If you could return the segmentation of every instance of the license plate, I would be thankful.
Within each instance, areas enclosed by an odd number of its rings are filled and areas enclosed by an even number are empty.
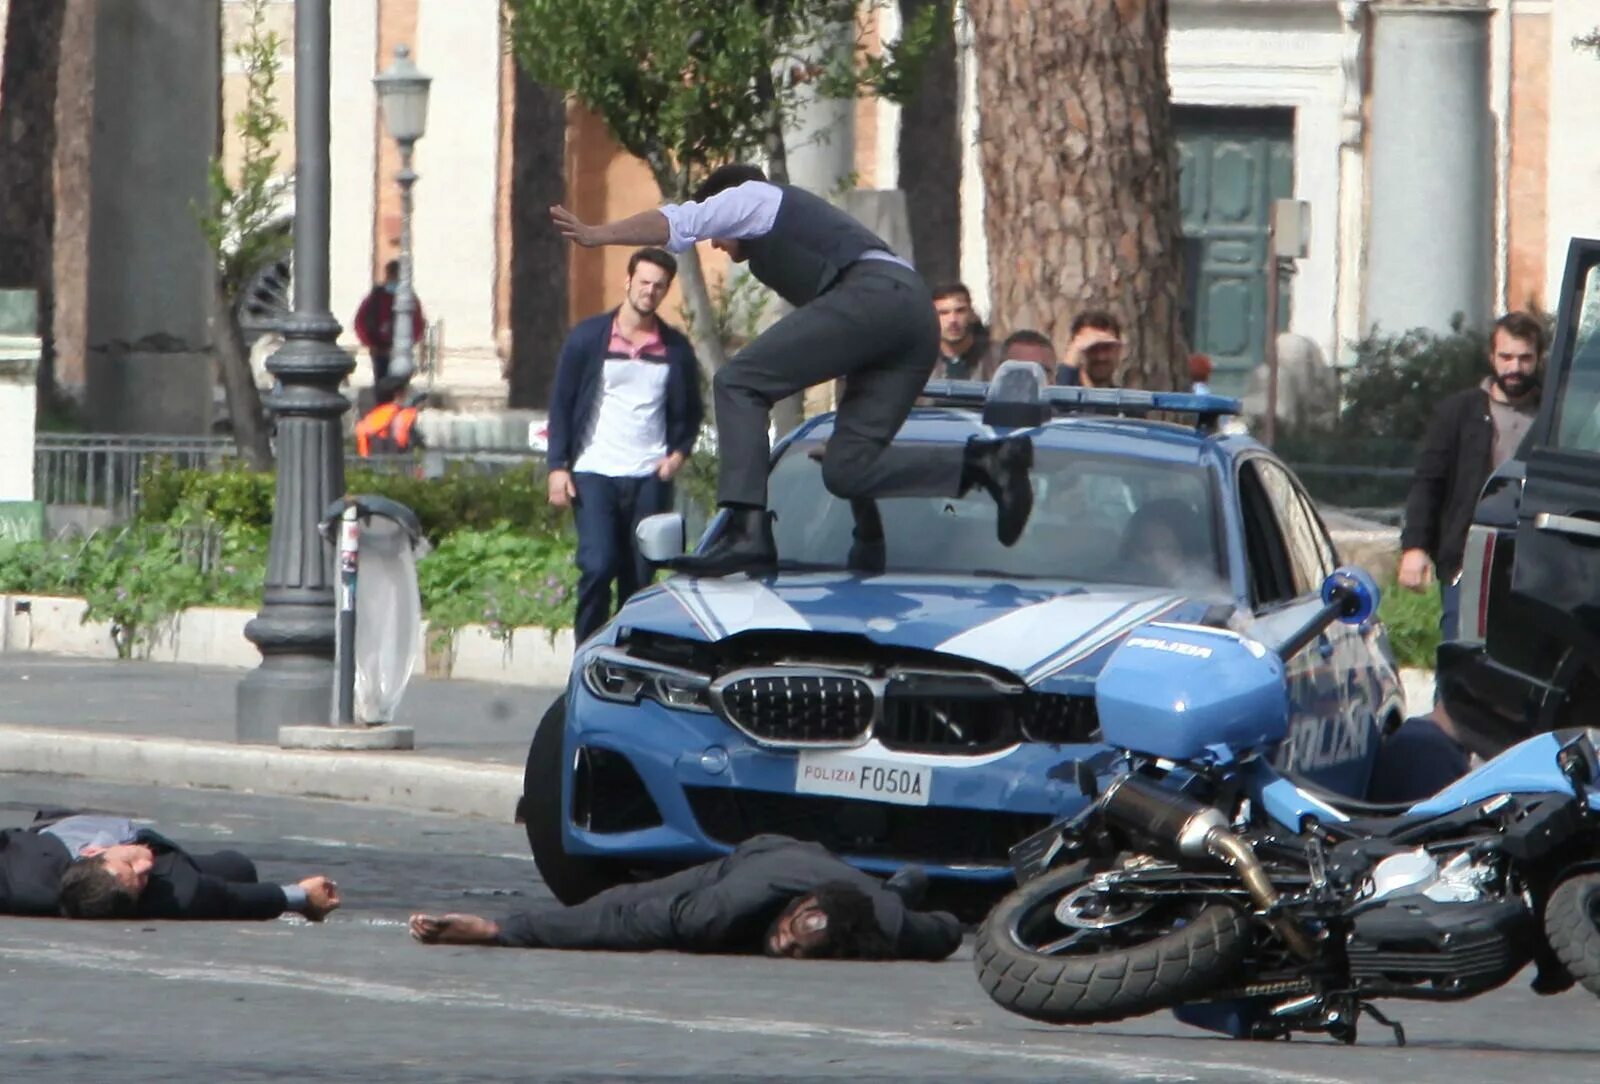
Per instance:
[[[896,804],[926,806],[930,802],[932,768],[836,753],[803,753],[799,755],[796,777],[796,792],[866,799]]]

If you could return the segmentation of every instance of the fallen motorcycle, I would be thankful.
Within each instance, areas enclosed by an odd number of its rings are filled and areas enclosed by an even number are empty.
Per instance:
[[[1464,1000],[1504,984],[1530,962],[1537,964],[1534,990],[1553,994],[1578,983],[1600,996],[1600,764],[1593,730],[1556,731],[1529,738],[1423,801],[1403,807],[1376,805],[1330,793],[1274,767],[1274,754],[1289,728],[1284,663],[1334,621],[1365,622],[1377,608],[1378,589],[1364,571],[1340,569],[1323,584],[1321,612],[1274,649],[1222,628],[1153,623],[1128,636],[1097,678],[1096,699],[1107,755],[1061,767],[1091,801],[1079,812],[1015,847],[1011,855],[1019,886],[996,906],[979,929],[975,963],[980,984],[1004,1009],[1054,1024],[1092,1024],[1174,1008],[1184,1020],[1254,1039],[1317,1031],[1351,1043],[1364,1014],[1390,1027],[1401,1044],[1405,1031],[1373,1006],[1376,999]]]

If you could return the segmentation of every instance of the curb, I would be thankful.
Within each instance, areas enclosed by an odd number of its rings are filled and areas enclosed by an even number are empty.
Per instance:
[[[522,789],[522,772],[519,768],[403,753],[352,753],[282,750],[270,747],[162,738],[124,738],[0,724],[0,771],[87,778],[110,782],[237,791],[288,797],[317,798],[399,807],[411,811],[478,817],[511,824]]]
[[[575,649],[571,628],[517,627],[503,640],[481,625],[466,625],[451,632],[437,649],[430,648],[431,635],[425,620],[420,629],[414,673],[437,679],[464,680],[528,686],[564,686],[568,679]],[[17,594],[0,596],[0,650],[111,660],[120,658],[110,622],[86,620],[87,604],[82,598]],[[199,607],[176,614],[159,628],[139,658],[143,661],[218,666],[248,671],[261,664],[260,652],[244,637],[244,626],[257,615],[251,610]]]

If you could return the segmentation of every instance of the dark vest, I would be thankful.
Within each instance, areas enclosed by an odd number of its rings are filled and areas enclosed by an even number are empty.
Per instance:
[[[885,242],[851,216],[803,189],[782,185],[783,196],[772,230],[762,237],[740,242],[749,255],[749,269],[754,277],[795,307],[803,306],[827,290],[845,269],[870,250],[892,251]]]

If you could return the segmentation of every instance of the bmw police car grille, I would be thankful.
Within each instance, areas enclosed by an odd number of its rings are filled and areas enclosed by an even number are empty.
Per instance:
[[[776,742],[814,743],[821,742],[852,742],[862,738],[870,726],[874,708],[874,693],[866,682],[849,676],[796,674],[792,675],[767,674],[736,679],[721,689],[721,705],[730,722],[756,738]]]
[[[1022,734],[1030,741],[1067,744],[1089,742],[1097,740],[1099,727],[1097,711],[1092,696],[1041,694],[1032,697],[1021,721]]]
[[[884,701],[882,717],[873,732],[880,742],[890,749],[936,753],[980,753],[1004,748],[1017,743],[1016,706],[1010,697],[921,697],[913,695],[891,695]]]

